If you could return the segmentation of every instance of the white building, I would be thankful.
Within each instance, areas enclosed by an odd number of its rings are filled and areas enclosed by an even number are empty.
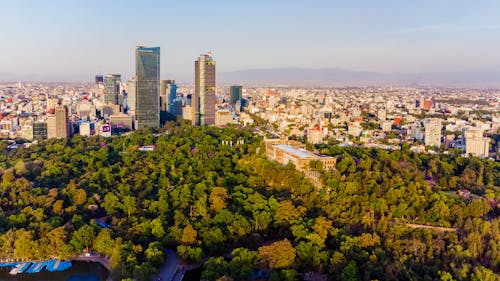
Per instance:
[[[487,157],[489,154],[489,145],[490,139],[483,137],[483,130],[480,128],[467,128],[465,132],[466,154],[470,154],[476,156],[483,157]]]
[[[85,136],[91,136],[91,126],[90,122],[84,122],[86,123],[81,123],[79,126],[79,131],[80,135]]]
[[[425,125],[425,145],[428,146],[440,146],[441,144],[441,120],[435,118],[435,119],[428,120],[430,121]]]

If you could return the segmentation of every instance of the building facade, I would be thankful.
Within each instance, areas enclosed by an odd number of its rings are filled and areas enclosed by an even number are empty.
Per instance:
[[[425,126],[425,145],[428,146],[434,146],[439,147],[441,144],[441,120],[435,118],[430,120],[429,121]]]
[[[230,86],[229,93],[230,91],[230,103],[233,104],[242,99],[242,86]]]
[[[215,106],[216,80],[215,63],[210,52],[200,56],[195,62],[195,90],[192,102],[193,111],[192,124],[195,125],[215,125]]]
[[[483,157],[488,157],[489,153],[489,145],[490,139],[483,137],[483,130],[479,128],[467,128],[465,132],[465,136],[466,154],[470,154],[474,156]]]
[[[118,104],[118,95],[120,94],[120,90],[121,76],[118,74],[109,74],[105,76],[104,81],[104,102],[108,104]]]
[[[36,139],[40,139],[42,140],[47,139],[47,123],[43,122],[34,122],[32,126],[33,130],[33,138]]]
[[[135,114],[136,128],[141,129],[147,127],[157,128],[160,124],[159,113],[160,70],[160,47],[154,47],[151,48],[140,46],[136,48],[136,79],[135,84],[136,88],[135,105]]]
[[[56,133],[55,137],[57,138],[68,139],[70,135],[68,121],[68,108],[65,106],[59,106],[55,108],[55,119]]]

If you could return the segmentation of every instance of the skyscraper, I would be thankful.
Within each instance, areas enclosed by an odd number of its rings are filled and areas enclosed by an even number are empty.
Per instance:
[[[137,129],[148,127],[159,127],[159,101],[160,79],[160,47],[150,47],[138,46],[136,49],[136,92],[135,109]]]
[[[230,103],[233,104],[237,102],[237,101],[242,99],[242,86],[230,86]]]
[[[135,116],[136,104],[136,100],[137,92],[136,90],[137,86],[136,81],[137,83],[136,77],[132,77],[128,82],[127,80],[127,107],[126,111],[131,114]]]
[[[52,134],[53,137],[58,138],[67,139],[69,138],[68,121],[68,110],[66,106],[57,106],[55,109],[55,116],[52,125],[52,129],[55,129],[55,134]]]
[[[175,84],[175,80],[161,80],[160,87],[160,109],[163,111],[167,111],[172,114],[173,114],[173,104],[175,99],[177,95],[177,85]]]
[[[170,113],[175,115],[174,111],[174,102],[177,96],[177,85],[175,84],[175,80],[172,80],[172,82],[167,89],[168,101],[167,111]]]
[[[215,124],[215,63],[210,52],[199,57],[195,62],[195,90],[192,102],[193,112],[192,125],[211,125]]]
[[[105,76],[104,81],[104,99],[105,103],[110,104],[118,104],[118,96],[120,92],[120,88],[121,76],[118,74],[109,74]]]

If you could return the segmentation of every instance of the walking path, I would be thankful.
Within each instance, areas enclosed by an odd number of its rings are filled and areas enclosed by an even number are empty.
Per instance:
[[[167,261],[161,266],[159,274],[153,278],[153,281],[159,281],[157,280],[166,281],[181,281],[186,271],[185,267],[176,252],[172,252],[167,254]]]
[[[437,226],[425,225],[419,224],[405,223],[405,225],[411,228],[416,228],[431,229],[444,232],[456,232],[457,230],[456,228],[442,227]]]

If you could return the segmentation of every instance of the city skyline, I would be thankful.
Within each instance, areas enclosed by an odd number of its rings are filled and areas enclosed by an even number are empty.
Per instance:
[[[313,69],[338,68],[385,73],[451,72],[500,70],[500,57],[496,55],[500,40],[495,34],[500,30],[500,21],[495,13],[500,6],[496,1],[483,1],[479,3],[447,1],[420,1],[416,3],[401,3],[394,1],[339,3],[328,1],[315,1],[313,5],[304,1],[253,1],[249,3],[235,3],[227,1],[173,3],[154,2],[156,7],[152,12],[140,3],[129,1],[108,1],[104,3],[89,1],[78,1],[70,3],[59,1],[40,3],[33,1],[0,2],[5,15],[0,19],[0,23],[5,29],[2,33],[13,43],[0,46],[0,77],[41,77],[60,77],[64,80],[80,80],[95,73],[120,73],[125,80],[133,75],[132,47],[138,45],[160,46],[164,51],[161,68],[165,79],[192,80],[192,59],[204,51],[213,51],[219,62],[218,71],[223,73],[251,69],[300,67]],[[211,31],[204,33],[199,27]],[[133,12],[135,17],[128,17]]]

